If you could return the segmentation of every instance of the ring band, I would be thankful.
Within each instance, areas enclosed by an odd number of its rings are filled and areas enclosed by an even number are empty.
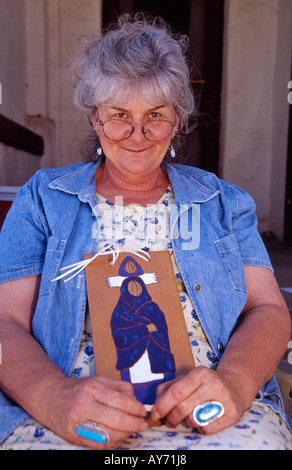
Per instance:
[[[200,426],[206,426],[223,416],[224,412],[224,407],[220,402],[216,401],[207,401],[209,402],[204,402],[196,406],[193,411],[193,418],[196,423]]]

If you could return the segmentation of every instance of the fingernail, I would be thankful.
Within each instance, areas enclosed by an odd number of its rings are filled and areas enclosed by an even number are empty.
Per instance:
[[[157,410],[152,410],[151,414],[151,418],[155,421],[159,420],[160,419],[160,415]]]

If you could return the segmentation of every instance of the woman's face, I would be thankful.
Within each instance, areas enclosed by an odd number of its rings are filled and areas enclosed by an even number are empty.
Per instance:
[[[99,138],[103,152],[106,157],[106,164],[109,165],[125,179],[126,178],[132,181],[136,178],[138,180],[152,174],[158,169],[170,145],[172,139],[178,127],[179,121],[178,117],[173,106],[166,105],[162,103],[153,106],[143,100],[138,96],[132,101],[113,106],[107,105],[101,105],[98,109],[98,113],[93,119],[93,125]],[[112,140],[105,135],[101,124],[113,119],[130,122],[135,127],[133,132],[128,139],[118,141]],[[142,126],[148,122],[152,122],[156,120],[165,120],[170,122],[174,125],[170,130],[170,134],[165,140],[156,142],[151,141],[146,138],[143,133]]]

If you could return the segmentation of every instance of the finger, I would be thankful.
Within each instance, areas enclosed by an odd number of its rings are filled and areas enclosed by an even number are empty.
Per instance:
[[[185,421],[186,425],[192,428],[196,428],[201,434],[214,434],[220,431],[237,423],[239,419],[239,416],[235,419],[231,419],[231,417],[227,415],[223,415],[223,416],[215,420],[209,424],[205,426],[200,426],[196,423],[195,423],[193,419],[192,412],[187,418]]]
[[[110,406],[99,404],[94,407],[90,414],[91,420],[97,423],[109,433],[111,439],[120,440],[120,434],[111,435],[113,432],[124,433],[129,434],[142,432],[146,430],[148,426],[147,423],[143,417],[137,416],[130,414],[123,410],[119,410]]]
[[[75,434],[75,436],[72,442],[73,443],[79,446],[89,448],[89,449],[104,450],[115,449],[119,445],[122,440],[126,439],[129,435],[128,433],[111,430],[106,430],[104,426],[103,430],[107,432],[108,440],[106,443],[98,442],[95,439],[87,438]]]
[[[94,390],[94,396],[97,402],[107,406],[114,409],[123,411],[128,414],[140,417],[144,417],[147,415],[147,411],[144,405],[138,401],[135,397],[128,394],[129,387],[121,382],[119,384],[118,381],[110,381],[106,378],[99,378],[98,382],[98,386]]]
[[[193,428],[202,428],[196,422],[193,417],[193,412],[196,406],[205,402],[214,401],[218,401],[223,404],[223,403],[227,403],[227,397],[221,388],[221,387],[217,389],[213,381],[214,387],[208,382],[206,383],[201,383],[199,387],[195,390],[184,400],[179,403],[171,410],[167,416],[167,422],[170,426],[175,427],[181,422],[184,421]]]
[[[195,394],[193,394],[183,403],[174,408],[167,417],[167,423],[175,428],[183,419],[186,425],[199,430],[203,434],[211,434],[219,431],[225,428],[235,424],[239,421],[241,414],[232,400],[228,392],[224,392],[221,388],[211,387],[204,383]],[[219,402],[223,407],[223,414],[215,415],[210,423],[205,426],[200,426],[194,419],[193,414],[195,407],[206,402]]]
[[[76,427],[79,423],[74,426],[74,439],[79,441],[78,445],[85,445],[86,447],[100,449],[106,449],[115,448],[117,443],[134,433],[140,433],[144,431],[148,428],[148,425],[144,418],[132,416],[122,411],[117,410],[102,404],[96,402],[95,406],[91,406],[87,411],[90,419],[85,419],[79,424],[89,426],[90,433],[97,434],[100,441],[100,443],[95,440],[96,436],[87,439],[77,434]],[[103,431],[107,434],[108,442],[102,443]]]
[[[172,381],[170,386],[164,390],[163,394],[159,395],[152,409],[152,419],[157,420],[166,416],[168,416],[172,409],[179,404],[183,404],[187,398],[199,388],[201,381],[199,380],[195,380],[195,374],[190,373],[182,377],[175,381]]]

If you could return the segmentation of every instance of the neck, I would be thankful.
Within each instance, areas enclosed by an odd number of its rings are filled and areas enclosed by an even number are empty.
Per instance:
[[[152,204],[158,201],[165,191],[169,183],[166,173],[159,167],[149,174],[145,175],[138,175],[134,174],[124,175],[115,169],[115,167],[105,161],[98,170],[96,176],[96,191],[114,203],[115,196],[123,196],[124,204],[137,203],[143,205]]]

